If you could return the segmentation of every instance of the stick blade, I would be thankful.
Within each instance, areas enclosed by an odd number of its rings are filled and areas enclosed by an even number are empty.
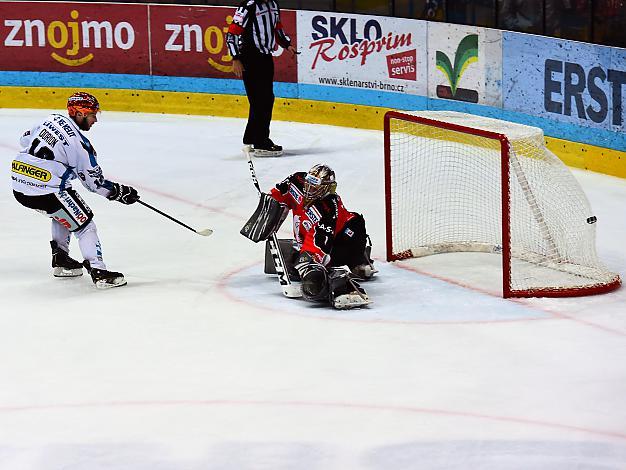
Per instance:
[[[213,232],[213,230],[206,228],[208,229],[198,230],[197,229],[196,233],[203,236],[210,236]]]

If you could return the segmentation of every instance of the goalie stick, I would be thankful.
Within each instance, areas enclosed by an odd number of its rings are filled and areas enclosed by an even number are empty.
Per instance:
[[[137,202],[167,218],[184,227],[191,231],[203,236],[210,236],[214,231],[210,229],[196,230],[182,222],[167,214],[154,207],[149,204],[144,202],[140,199],[138,199]]]
[[[302,295],[300,287],[293,284],[290,279],[286,267],[283,256],[278,243],[276,232],[273,232],[268,240],[270,252],[282,291],[286,297],[293,298],[301,297]],[[250,150],[250,146],[247,145],[243,147],[243,151],[247,158],[251,177],[254,185],[260,195],[262,193],[255,171]]]

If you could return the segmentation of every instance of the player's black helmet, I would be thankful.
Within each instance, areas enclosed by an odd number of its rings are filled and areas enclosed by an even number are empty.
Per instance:
[[[336,188],[335,173],[329,166],[322,164],[317,164],[311,168],[305,177],[304,192],[305,198],[310,201],[319,199],[335,192]]]
[[[99,110],[99,103],[95,96],[85,92],[76,92],[69,97],[67,104],[68,113],[71,117],[75,116],[77,112],[81,112],[82,114],[97,113]]]

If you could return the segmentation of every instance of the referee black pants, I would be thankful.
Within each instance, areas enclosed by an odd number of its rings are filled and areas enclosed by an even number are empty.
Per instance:
[[[268,143],[270,132],[270,126],[274,101],[273,84],[274,64],[272,55],[267,55],[256,52],[242,54],[242,63],[244,67],[243,80],[249,103],[249,116],[242,143],[258,146]]]

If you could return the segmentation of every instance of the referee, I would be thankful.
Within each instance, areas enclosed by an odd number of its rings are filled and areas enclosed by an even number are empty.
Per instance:
[[[282,147],[273,143],[269,136],[274,99],[273,88],[274,62],[272,54],[276,42],[295,57],[296,51],[283,29],[280,19],[280,9],[277,0],[243,0],[236,10],[226,37],[226,41],[233,60],[233,71],[236,76],[243,79],[249,103],[249,116],[243,139],[244,145],[251,145],[255,156],[280,156],[283,152]]]

